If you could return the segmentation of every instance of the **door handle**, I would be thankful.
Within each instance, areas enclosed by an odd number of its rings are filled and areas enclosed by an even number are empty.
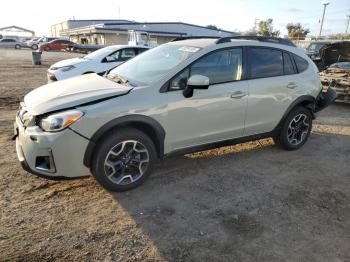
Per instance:
[[[246,96],[246,93],[242,91],[237,91],[232,93],[231,93],[230,97],[233,98],[238,99],[243,97]]]
[[[290,89],[293,89],[297,87],[297,84],[293,82],[289,82],[291,83],[288,83],[286,87]]]

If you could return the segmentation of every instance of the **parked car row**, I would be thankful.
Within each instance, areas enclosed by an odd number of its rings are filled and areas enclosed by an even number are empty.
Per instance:
[[[335,100],[337,94],[330,88],[323,94],[318,71],[314,63],[303,51],[275,38],[271,41],[266,41],[266,37],[248,40],[225,37],[216,38],[183,39],[158,46],[147,51],[138,47],[114,46],[99,50],[81,59],[63,61],[52,66],[48,72],[61,79],[80,74],[86,70],[107,71],[104,75],[86,74],[41,86],[25,96],[16,117],[14,136],[18,158],[24,169],[39,176],[52,177],[78,177],[91,173],[104,188],[114,191],[121,191],[133,188],[144,182],[150,174],[156,159],[269,137],[273,138],[277,145],[287,150],[297,150],[305,144],[310,134],[315,114]],[[108,72],[114,63],[122,63]]]
[[[26,42],[25,42],[27,47],[28,47],[34,50],[38,50],[39,46],[41,45],[52,41],[57,39],[59,38],[53,37],[40,37],[42,38],[38,38],[30,40]]]

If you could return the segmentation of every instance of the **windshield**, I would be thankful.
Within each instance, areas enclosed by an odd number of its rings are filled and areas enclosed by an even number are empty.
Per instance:
[[[308,46],[307,50],[310,51],[317,52],[326,44],[324,43],[312,43]]]
[[[197,47],[185,46],[177,45],[165,44],[147,51],[124,63],[112,70],[109,74],[113,76],[120,76],[127,79],[131,81],[138,82],[144,84],[148,84],[153,81],[157,79],[178,65],[183,61],[189,58],[196,52],[201,49]]]
[[[91,60],[97,60],[101,59],[105,57],[114,51],[116,51],[116,48],[106,47],[97,50],[83,57],[86,59]]]

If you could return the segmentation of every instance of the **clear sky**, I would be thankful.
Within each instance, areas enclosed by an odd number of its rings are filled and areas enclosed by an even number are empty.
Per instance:
[[[202,25],[214,24],[223,29],[234,31],[245,31],[253,27],[255,18],[262,19],[273,18],[275,28],[281,31],[282,36],[286,34],[285,26],[289,22],[300,22],[311,30],[311,34],[317,34],[320,26],[319,21],[322,14],[322,1],[318,0],[213,0],[192,1],[188,0],[145,0],[141,1],[131,0],[101,0],[97,1],[81,0],[57,0],[53,1],[43,0],[30,1],[26,0],[2,0],[0,7],[0,27],[15,25],[29,29],[34,30],[38,36],[43,35],[50,35],[50,25],[75,17],[75,19],[124,19],[142,22],[157,22],[178,21]],[[330,4],[327,8],[324,26],[324,34],[345,33],[347,19],[346,15],[350,15],[350,0],[329,0]],[[118,11],[120,7],[120,18]]]

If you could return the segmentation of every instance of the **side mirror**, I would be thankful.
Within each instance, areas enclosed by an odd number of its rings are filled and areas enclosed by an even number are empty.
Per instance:
[[[184,97],[188,98],[193,96],[193,90],[196,89],[208,89],[209,87],[209,78],[205,76],[201,75],[193,75],[188,79],[186,88],[183,91],[183,93]]]

